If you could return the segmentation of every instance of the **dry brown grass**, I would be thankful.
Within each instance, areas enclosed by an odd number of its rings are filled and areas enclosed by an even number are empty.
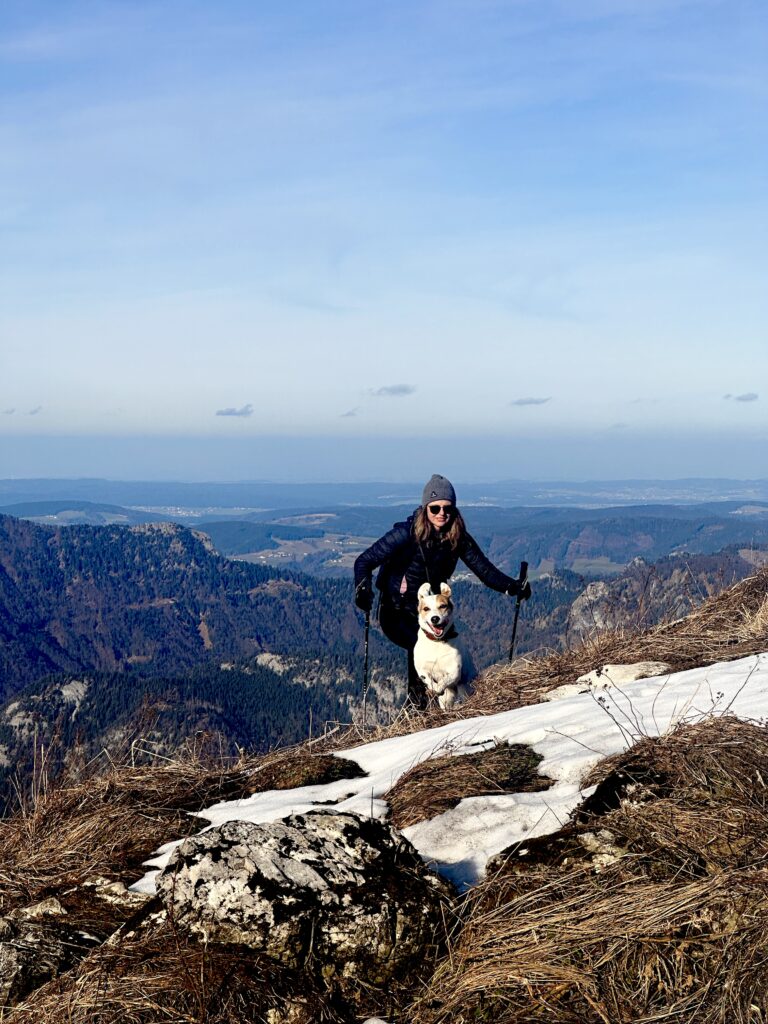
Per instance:
[[[0,912],[32,903],[97,875],[130,883],[143,874],[140,864],[159,844],[198,831],[201,819],[191,819],[184,812],[163,810],[152,805],[151,797],[133,802],[111,802],[104,786],[93,784],[52,791],[38,802],[32,811],[0,822]]]
[[[355,984],[355,1005],[336,987],[329,988],[319,976],[317,963],[304,970],[293,970],[241,946],[193,942],[174,929],[171,922],[163,921],[127,934],[120,943],[107,943],[94,950],[75,969],[47,983],[12,1010],[0,1011],[0,1020],[10,1024],[263,1024],[270,1020],[270,1009],[290,1014],[276,1019],[287,1024],[351,1024],[377,1012],[389,1019],[399,1019],[402,1006],[419,981],[390,982],[388,986]]]
[[[289,748],[258,756],[243,756],[230,763],[215,761],[191,749],[176,758],[143,765],[105,763],[99,775],[95,769],[79,780],[60,779],[56,784],[39,787],[35,801],[11,817],[0,821],[0,913],[35,901],[97,875],[129,884],[145,873],[140,864],[161,844],[197,832],[206,822],[189,814],[217,801],[247,796],[259,791],[319,783],[361,774],[354,762]]]
[[[500,858],[495,871],[456,908],[461,923],[449,952],[417,1001],[405,1009],[392,1002],[388,1017],[411,1024],[513,1024],[543,1020],[574,1024],[635,1024],[670,1021],[697,1024],[767,1024],[768,986],[768,731],[760,727],[725,718],[683,728],[663,740],[648,740],[604,763],[592,778],[598,788],[571,824],[554,836],[536,839]],[[12,1024],[255,1024],[266,1020],[268,1009],[296,998],[296,1024],[351,1021],[355,1013],[306,981],[241,949],[188,943],[167,923],[137,928],[91,952],[73,972],[49,982],[4,1018]],[[602,864],[587,839],[596,835],[611,854]],[[381,993],[372,993],[371,1012],[382,1012]]]
[[[132,921],[135,908],[130,902],[114,903],[81,886],[89,880],[104,878],[129,884],[144,874],[143,862],[160,844],[198,832],[206,821],[187,812],[224,798],[237,798],[264,790],[316,784],[361,774],[355,763],[303,749],[290,749],[224,762],[191,748],[176,758],[143,765],[106,762],[79,777],[35,786],[36,800],[13,816],[0,822],[0,915],[55,895],[64,908],[68,924],[104,938]],[[262,1022],[267,1008],[297,993],[297,1024],[301,1019],[302,999],[307,1006],[305,1021],[322,1019],[311,1015],[320,1007],[329,1021],[345,1020],[305,978],[300,981],[240,949],[206,948],[180,938],[168,924],[124,936],[121,931],[86,957],[77,968],[43,986],[15,1009],[0,1010],[0,1019],[48,1024],[199,1022],[210,1024]],[[160,909],[153,900],[146,911]]]
[[[119,945],[105,945],[96,950],[73,971],[46,984],[21,1004],[6,1014],[6,1021],[23,1024],[170,1024],[263,1024],[265,1012],[277,1001],[273,984],[282,975],[278,968],[238,947],[206,946],[185,941],[166,924],[144,934],[127,936]]]
[[[451,951],[411,1015],[416,1024],[546,1021],[613,1024],[672,1021],[706,1024],[763,1024],[768,1018],[768,792],[763,776],[768,756],[766,729],[727,718],[681,729],[666,740],[646,740],[629,753],[613,759],[610,772],[578,821],[558,834],[526,844],[526,851],[512,851],[471,895],[464,908],[464,926]],[[610,852],[603,860],[594,856],[595,848]]]
[[[517,744],[500,743],[491,749],[474,754],[436,756],[416,765],[400,777],[395,785],[384,796],[390,807],[392,824],[400,830],[448,811],[464,798],[504,792],[527,792],[544,790],[551,786],[551,780],[537,774],[537,767],[543,758],[529,747]]]
[[[702,1024],[768,1024],[768,740],[765,729],[726,719],[686,728],[663,740],[647,741],[598,767],[592,781],[599,787],[570,826],[503,857],[487,879],[456,908],[461,921],[450,952],[415,1005],[392,1017],[413,1024],[510,1024],[526,1021],[619,1024],[674,1021]],[[354,728],[299,748],[219,764],[197,753],[149,765],[111,764],[99,775],[39,789],[36,804],[0,823],[0,913],[70,889],[95,875],[131,882],[142,873],[141,861],[161,843],[199,829],[201,821],[186,814],[214,801],[268,789],[324,782],[356,767],[326,755],[332,750],[535,702],[543,693],[603,663],[664,659],[678,670],[761,652],[768,637],[768,569],[712,599],[686,619],[634,635],[613,632],[593,637],[576,650],[497,667],[482,675],[477,695],[453,713],[402,714],[391,726],[364,733]],[[246,1024],[265,1021],[268,1007],[292,994],[306,1002],[295,1023],[351,1020],[350,1014],[294,978],[241,951],[188,944],[167,923],[103,944],[64,977],[53,980],[1,1019],[28,1024]],[[470,757],[436,759],[415,770],[390,796],[399,826],[433,815],[465,796],[502,789],[501,775],[489,764],[471,762]],[[606,856],[600,861],[587,839],[591,833]]]

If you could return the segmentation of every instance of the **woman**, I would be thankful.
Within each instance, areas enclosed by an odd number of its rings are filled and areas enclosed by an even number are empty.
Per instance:
[[[440,475],[433,475],[424,488],[421,505],[405,522],[396,523],[390,531],[359,555],[354,565],[355,603],[364,611],[369,612],[375,602],[371,579],[374,568],[381,567],[375,585],[381,593],[379,620],[383,633],[394,643],[408,651],[408,695],[412,704],[421,710],[427,706],[426,688],[414,670],[413,651],[418,635],[417,592],[422,583],[429,582],[433,592],[438,592],[441,583],[449,580],[460,558],[490,589],[527,599],[531,591],[527,581],[523,584],[500,571],[487,559],[466,529],[463,518],[457,508],[455,491],[450,481]]]

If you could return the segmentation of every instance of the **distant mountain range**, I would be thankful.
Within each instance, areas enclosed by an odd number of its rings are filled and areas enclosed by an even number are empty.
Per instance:
[[[201,732],[216,734],[228,754],[241,745],[257,750],[305,739],[312,722],[350,718],[350,703],[358,697],[362,631],[348,581],[322,580],[231,561],[216,554],[205,536],[174,524],[52,528],[0,515],[0,705],[0,806],[15,773],[26,778],[44,746],[46,764],[54,770],[75,747],[90,759],[104,747],[118,753],[139,735],[142,746],[168,754]],[[397,653],[376,634],[372,638],[372,660],[379,676],[396,675]]]
[[[207,536],[174,524],[48,527],[10,516],[0,516],[0,799],[16,774],[27,778],[43,746],[47,765],[53,770],[75,749],[88,759],[106,747],[116,756],[140,736],[139,748],[171,755],[187,738],[214,732],[229,753],[239,745],[260,749],[305,739],[310,729],[333,719],[348,721],[360,698],[363,628],[353,604],[351,580],[326,580],[225,559],[214,551]],[[481,587],[464,584],[457,587],[463,622],[476,639],[474,651],[480,667],[500,658],[508,645],[513,602]],[[526,643],[557,642],[572,599],[584,588],[581,578],[568,574],[539,586]],[[371,632],[371,706],[398,706],[403,701],[405,654],[382,639],[375,626]]]
[[[747,547],[768,543],[768,503],[715,502],[693,505],[661,505],[619,506],[606,509],[473,507],[465,510],[468,527],[492,560],[510,574],[516,575],[521,561],[528,561],[534,576],[567,569],[584,575],[601,577],[619,573],[636,556],[652,562],[673,554],[710,554],[732,545]],[[299,544],[273,533],[274,553],[262,546],[262,562],[309,571],[317,575],[349,575],[355,554],[391,527],[394,520],[406,518],[412,510],[411,506],[392,508],[362,507],[351,508],[327,507],[298,512],[287,511],[252,513],[238,529],[236,550],[226,529],[212,521],[201,525],[222,553],[241,556],[250,543],[257,552],[260,532],[268,522],[305,529]],[[310,525],[324,535],[322,542],[310,540]],[[255,523],[252,535],[247,522]]]
[[[306,664],[338,665],[347,675],[358,672],[363,633],[360,614],[353,607],[351,579],[320,579],[303,574],[227,559],[216,553],[206,535],[175,525],[43,527],[11,516],[0,516],[0,701],[54,673],[123,673],[133,686],[150,677],[179,677],[197,668],[219,669],[219,665],[251,666],[263,655],[292,659],[290,674],[307,678]],[[509,598],[465,582],[457,589],[462,618],[479,637],[478,661],[483,666],[498,658],[505,647],[504,630],[511,616]],[[538,642],[556,643],[564,623],[550,619],[556,609],[566,609],[585,585],[581,577],[565,572],[538,585],[535,606],[545,625],[537,632]],[[403,656],[373,630],[372,663],[381,673],[402,671]]]
[[[157,512],[148,512],[120,506],[74,499],[60,499],[43,501],[28,501],[0,507],[0,515],[9,515],[48,525],[134,525],[152,522],[170,522],[173,518]]]
[[[602,577],[622,572],[625,565],[638,556],[652,562],[671,554],[709,554],[734,544],[745,548],[768,543],[768,502],[719,501],[688,505],[674,504],[620,505],[608,508],[553,507],[549,508],[477,506],[464,510],[471,532],[498,565],[514,576],[522,560],[528,561],[535,576],[565,569],[589,576]],[[250,511],[239,509],[207,510],[207,516],[193,515],[180,509],[157,512],[72,499],[7,505],[1,512],[52,525],[134,525],[150,522],[180,522],[206,533],[220,554],[286,570],[308,572],[315,576],[349,578],[355,556],[374,539],[413,511],[413,506],[330,505]]]
[[[294,484],[260,481],[224,483],[210,482],[117,481],[96,479],[0,479],[0,505],[65,499],[160,509],[255,509],[298,508],[325,505],[416,505],[424,482],[298,483]],[[675,480],[586,481],[580,482],[511,480],[477,484],[456,481],[460,502],[465,505],[602,506],[648,503],[685,503],[727,500],[768,502],[768,479],[742,480],[692,478]]]

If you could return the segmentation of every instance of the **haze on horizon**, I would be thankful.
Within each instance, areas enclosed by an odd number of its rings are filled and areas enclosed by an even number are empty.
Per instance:
[[[765,286],[768,11],[756,0],[426,0],[229,3],[171,0],[163,4],[8,0],[0,24],[0,54],[5,100],[0,120],[0,223],[3,233],[0,330],[0,476],[104,476],[127,479],[416,479],[438,468],[467,480],[764,476],[768,391]]]

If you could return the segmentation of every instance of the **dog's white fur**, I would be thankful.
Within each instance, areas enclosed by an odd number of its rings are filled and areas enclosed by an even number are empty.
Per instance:
[[[419,634],[414,650],[414,662],[416,670],[429,692],[435,695],[441,709],[446,710],[466,699],[472,693],[468,683],[474,676],[474,667],[466,650],[456,637],[442,639],[451,632],[454,610],[451,598],[451,588],[443,582],[439,594],[434,594],[428,581],[418,589],[418,603]],[[439,639],[432,639],[435,634]]]

